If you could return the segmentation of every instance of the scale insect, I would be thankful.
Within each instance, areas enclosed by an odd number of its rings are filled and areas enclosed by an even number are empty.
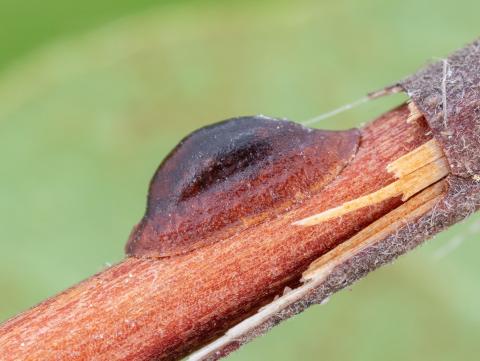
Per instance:
[[[218,241],[251,226],[275,217],[298,204],[304,199],[319,191],[336,177],[353,158],[359,145],[360,131],[356,129],[341,131],[328,131],[309,128],[294,122],[269,118],[264,116],[247,116],[227,120],[195,131],[180,142],[161,164],[154,175],[150,185],[145,215],[132,232],[126,246],[127,255],[153,257],[163,257],[181,254]]]

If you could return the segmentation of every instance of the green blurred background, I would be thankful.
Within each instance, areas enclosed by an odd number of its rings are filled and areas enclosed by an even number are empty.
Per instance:
[[[258,113],[304,120],[343,104],[405,76],[427,61],[439,58],[477,37],[480,2],[464,1],[294,1],[220,1],[86,0],[75,2],[55,0],[0,0],[0,247],[0,320],[6,319],[122,258],[124,241],[144,211],[147,183],[161,159],[185,134],[205,124],[233,116]],[[389,267],[377,271],[348,290],[334,296],[329,305],[313,307],[232,355],[229,360],[477,360],[480,352],[480,323],[479,242],[480,222],[478,217],[454,228]],[[326,128],[345,128],[358,125],[405,99],[399,95],[369,104],[318,125]]]

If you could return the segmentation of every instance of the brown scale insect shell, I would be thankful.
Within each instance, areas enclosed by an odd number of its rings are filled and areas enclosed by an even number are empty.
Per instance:
[[[140,223],[134,228],[126,246],[127,255],[154,257],[162,257],[181,254],[226,238],[248,227],[275,217],[297,205],[305,198],[317,192],[336,177],[354,156],[359,144],[359,131],[355,129],[344,131],[327,131],[308,128],[293,122],[268,118],[263,116],[248,116],[228,120],[197,130],[181,141],[158,168],[150,184],[146,213]]]

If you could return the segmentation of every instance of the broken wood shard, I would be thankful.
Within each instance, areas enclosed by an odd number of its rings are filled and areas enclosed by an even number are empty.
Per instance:
[[[444,157],[443,151],[436,140],[432,139],[424,144],[387,165],[387,171],[394,174],[397,178],[401,178],[423,167],[424,165]]]
[[[312,263],[309,267],[303,274],[303,280],[306,281],[313,279],[319,274],[324,273],[330,270],[338,264],[371,245],[397,229],[401,224],[405,225],[412,221],[432,208],[445,192],[447,187],[446,182],[443,180],[430,186],[400,206],[367,227],[348,240],[346,241]]]
[[[449,171],[448,164],[440,147],[435,140],[431,140],[426,143],[387,165],[387,170],[397,176],[398,180],[374,192],[344,203],[341,205],[292,223],[298,226],[312,226],[336,218],[365,207],[373,205],[397,196],[402,196],[402,201],[407,201],[410,197],[446,176]]]
[[[408,104],[408,108],[410,111],[410,113],[408,117],[407,118],[406,122],[409,123],[413,122],[423,117],[423,115],[412,100]]]

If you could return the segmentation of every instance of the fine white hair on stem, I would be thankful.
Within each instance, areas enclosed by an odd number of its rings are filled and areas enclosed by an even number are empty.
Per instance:
[[[371,93],[361,98],[332,110],[309,119],[299,123],[305,125],[311,125],[334,116],[347,111],[351,109],[355,108],[369,101],[388,95],[398,93],[402,91],[401,87],[395,85],[387,87]]]
[[[367,102],[372,99],[368,96],[365,96],[351,103],[347,104],[335,109],[317,116],[302,122],[301,123],[301,124],[306,125],[311,125],[344,112],[359,106]]]

